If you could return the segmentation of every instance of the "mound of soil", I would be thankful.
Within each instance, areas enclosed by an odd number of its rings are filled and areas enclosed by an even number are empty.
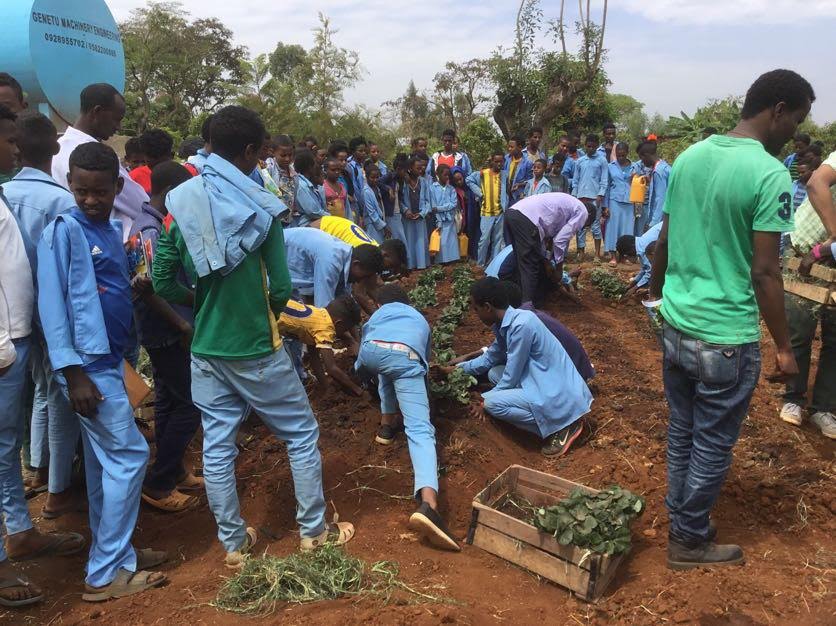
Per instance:
[[[391,559],[400,565],[402,580],[428,593],[452,599],[447,603],[415,603],[415,597],[398,597],[387,605],[372,599],[347,599],[310,605],[282,607],[259,622],[293,624],[577,623],[582,624],[834,624],[836,605],[832,591],[836,566],[836,495],[833,490],[835,445],[810,427],[795,428],[778,420],[780,387],[761,380],[735,452],[734,463],[714,514],[721,540],[742,544],[747,554],[746,566],[712,571],[672,572],[665,567],[667,517],[664,505],[667,408],[661,381],[661,356],[640,303],[606,301],[581,275],[581,305],[559,300],[546,307],[580,337],[599,373],[592,384],[597,432],[589,443],[559,460],[542,457],[538,440],[497,422],[469,419],[463,406],[439,402],[434,411],[441,480],[440,507],[453,532],[463,540],[470,522],[472,497],[509,465],[518,463],[598,488],[616,483],[646,497],[647,511],[633,524],[633,550],[604,597],[595,605],[574,599],[568,592],[476,548],[465,546],[460,554],[443,553],[419,542],[405,525],[413,508],[411,467],[404,437],[388,448],[373,443],[380,409],[374,400],[349,398],[336,390],[311,396],[319,421],[327,500],[344,520],[354,521],[358,533],[347,549],[368,562]],[[213,518],[206,505],[178,516],[158,513],[143,505],[134,544],[168,550],[172,560],[162,568],[171,581],[162,589],[97,606],[82,602],[84,556],[47,559],[24,565],[23,570],[47,591],[46,602],[29,610],[0,613],[3,623],[82,624],[221,624],[252,623],[252,619],[219,611],[210,605],[226,575]],[[285,450],[256,419],[242,426],[237,471],[243,517],[261,533],[258,550],[282,556],[298,548],[291,477]],[[454,337],[459,354],[489,343],[492,333],[470,312]],[[38,519],[40,529],[88,529],[86,513],[75,513],[53,522]],[[426,312],[431,323],[450,296],[450,278],[439,283],[439,306]],[[765,340],[763,362],[770,369],[775,353]],[[40,517],[42,496],[31,502],[32,515]],[[619,269],[626,279],[636,267]],[[191,459],[199,465],[198,447]]]

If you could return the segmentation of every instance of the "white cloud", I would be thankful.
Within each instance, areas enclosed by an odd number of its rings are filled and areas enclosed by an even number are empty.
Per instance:
[[[836,18],[836,0],[655,0],[651,3],[644,0],[619,0],[618,4],[610,3],[611,8],[637,14],[647,19],[658,22],[670,22],[682,24],[715,24],[732,25],[739,21],[741,25],[795,23],[802,21],[808,22],[817,18]]]

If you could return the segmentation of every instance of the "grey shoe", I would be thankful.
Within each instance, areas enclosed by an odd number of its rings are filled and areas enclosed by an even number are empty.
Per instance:
[[[836,439],[836,417],[830,412],[816,412],[810,418],[812,423],[819,428],[823,435],[831,439]]]
[[[670,569],[677,570],[686,570],[701,567],[713,567],[740,564],[744,562],[744,555],[741,547],[733,544],[717,544],[709,542],[693,548],[669,539],[667,564]]]

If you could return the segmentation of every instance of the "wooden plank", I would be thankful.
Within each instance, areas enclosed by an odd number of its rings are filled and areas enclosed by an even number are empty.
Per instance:
[[[817,263],[812,266],[810,275],[814,277],[831,283],[836,282],[836,269],[828,267],[820,263]],[[793,257],[786,260],[786,267],[791,270],[798,271],[801,259],[797,257]]]
[[[521,466],[511,466],[518,468],[518,483],[531,487],[538,488],[542,491],[544,487],[559,494],[564,497],[570,493],[573,489],[578,488],[588,493],[598,493],[598,490],[555,476]]]
[[[475,545],[491,553],[552,581],[573,591],[583,598],[587,597],[589,586],[589,572],[536,548],[486,526],[479,524],[474,540]]]
[[[510,484],[514,482],[518,473],[517,466],[511,466],[499,475],[480,492],[474,497],[474,502],[479,502],[483,504],[492,505],[494,504],[509,491]]]
[[[599,576],[590,579],[592,582],[591,591],[588,595],[587,600],[596,601],[603,595],[613,578],[621,563],[628,553],[624,553],[613,557],[606,557],[606,562],[603,558],[600,565]]]
[[[542,531],[531,525],[499,511],[488,508],[480,508],[476,536],[484,525],[512,538],[552,554],[561,559],[576,565],[581,562],[580,567],[587,570],[591,569],[591,560],[596,559],[600,560],[601,556],[592,552],[584,558],[587,551],[571,545],[563,546],[551,535]]]
[[[784,291],[818,303],[829,303],[831,300],[831,290],[827,288],[816,285],[803,283],[788,279],[784,281]]]

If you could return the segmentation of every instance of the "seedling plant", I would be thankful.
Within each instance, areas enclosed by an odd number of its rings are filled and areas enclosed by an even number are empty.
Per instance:
[[[604,297],[610,299],[618,299],[626,293],[627,287],[625,283],[617,276],[610,272],[600,268],[595,268],[590,275],[590,279],[593,285],[599,289]]]

